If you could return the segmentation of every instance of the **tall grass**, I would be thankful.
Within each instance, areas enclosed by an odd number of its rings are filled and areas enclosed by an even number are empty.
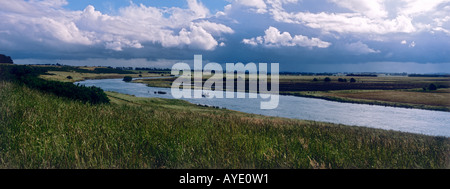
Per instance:
[[[357,127],[353,127],[317,122],[265,117],[226,110],[221,110],[199,107],[180,100],[145,99],[110,93],[113,104],[93,105],[54,96],[11,83],[0,81],[0,168],[7,168],[449,168],[450,138],[436,137]]]

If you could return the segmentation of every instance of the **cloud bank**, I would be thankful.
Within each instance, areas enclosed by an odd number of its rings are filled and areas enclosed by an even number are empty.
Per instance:
[[[450,0],[401,0],[395,1],[383,0],[223,0],[219,9],[216,1],[187,0],[175,3],[158,1],[122,4],[111,12],[105,11],[97,1],[88,2],[81,8],[73,8],[74,0],[1,0],[0,5],[0,53],[9,55],[16,59],[27,60],[42,60],[55,62],[84,61],[108,63],[100,60],[108,60],[117,66],[122,60],[125,67],[129,60],[157,65],[169,65],[173,62],[156,64],[157,60],[189,60],[196,54],[203,54],[206,59],[223,63],[232,60],[245,62],[272,61],[279,62],[282,69],[302,71],[309,64],[337,65],[387,62],[429,64],[440,64],[450,61],[450,35]]]
[[[5,28],[9,28],[8,32],[2,34],[2,39],[8,39],[12,43],[20,38],[52,46],[57,46],[61,43],[90,46],[99,46],[116,51],[121,51],[125,48],[144,48],[143,43],[155,43],[160,44],[164,47],[185,47],[204,50],[214,50],[220,43],[216,40],[223,34],[229,34],[234,33],[232,29],[222,24],[201,20],[210,16],[209,10],[201,3],[196,0],[189,0],[187,9],[174,7],[170,8],[158,8],[132,4],[119,10],[119,14],[113,16],[102,13],[89,4],[83,11],[73,11],[62,8],[68,3],[62,0],[31,1],[13,0],[3,0],[1,4],[1,17],[0,24]]]

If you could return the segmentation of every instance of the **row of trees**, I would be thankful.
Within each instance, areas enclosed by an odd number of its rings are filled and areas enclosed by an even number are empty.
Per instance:
[[[338,82],[347,82],[347,79],[343,78],[345,79],[341,78],[338,78]],[[332,81],[331,78],[327,77],[323,80],[326,82],[330,82]],[[352,78],[350,80],[351,83],[355,83],[356,81],[356,79]],[[313,81],[319,81],[319,79],[315,78],[314,77]]]
[[[79,68],[70,66],[57,66],[53,67],[45,67],[44,69],[47,71],[62,71],[69,72],[74,71],[80,73],[108,73],[127,74],[135,74],[135,72],[126,70],[111,68],[113,67],[102,67],[96,68],[92,70]]]

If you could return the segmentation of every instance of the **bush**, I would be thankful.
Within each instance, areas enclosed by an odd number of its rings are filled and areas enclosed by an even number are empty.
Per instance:
[[[313,81],[318,81],[318,79],[316,78],[314,78]]]
[[[323,80],[326,82],[331,82],[331,79],[328,77],[327,77]]]
[[[72,76],[68,76],[65,78],[69,79],[73,79],[73,77]]]
[[[130,76],[125,76],[123,79],[123,81],[127,82],[131,82],[132,81],[132,77]]]
[[[83,102],[88,102],[92,104],[109,103],[109,99],[102,89],[97,87],[87,87],[73,84],[69,82],[50,81],[37,77],[41,74],[45,74],[46,70],[38,67],[22,66],[15,66],[9,68],[9,77],[6,77],[5,80],[9,80],[19,82],[17,83],[25,84],[27,87],[37,89],[45,92],[52,93],[58,96],[69,98],[75,100],[79,100]]]
[[[92,104],[109,103],[109,99],[102,89],[97,87],[91,86],[93,87],[87,87],[78,85],[74,85],[73,83],[68,82],[50,81],[35,77],[26,77],[20,80],[30,88],[34,88],[42,91],[52,93],[58,96],[65,97],[75,100],[79,100],[83,102],[88,102]]]
[[[432,83],[432,84],[429,85],[428,90],[432,91],[433,90],[437,90],[437,86],[436,85]]]
[[[347,82],[347,80],[342,78],[339,78],[338,81],[341,82]]]
[[[356,79],[352,78],[350,80],[351,83],[355,83],[356,81]]]

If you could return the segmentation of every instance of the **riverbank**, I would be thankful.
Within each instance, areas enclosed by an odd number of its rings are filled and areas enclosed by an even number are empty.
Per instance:
[[[351,77],[341,76],[343,77],[332,76],[328,77],[332,81],[326,82],[323,81],[324,77],[310,76],[302,76],[280,75],[280,95],[288,95],[322,99],[332,101],[351,103],[375,105],[420,109],[443,111],[450,112],[450,88],[450,78],[446,77],[441,78],[423,77],[357,77],[355,83],[343,82],[339,82],[339,79],[343,80],[350,81]],[[147,79],[137,80],[133,82],[143,83],[151,87],[157,87],[170,88],[174,78],[165,78],[163,79]],[[445,88],[434,91],[422,90],[432,83]],[[203,82],[207,81],[204,78]],[[248,87],[248,80],[246,84]]]
[[[280,94],[323,99],[333,101],[351,103],[375,105],[420,109],[443,111],[450,112],[450,89],[444,88],[434,91],[422,90],[432,83],[438,86],[445,87],[450,87],[450,77],[437,78],[431,77],[356,77],[354,84],[349,81],[355,77],[343,76],[310,76],[288,75],[280,75]],[[168,73],[150,73],[146,71],[139,71],[129,70],[130,74],[106,73],[83,73],[79,70],[93,70],[97,67],[77,67],[77,69],[70,71],[49,71],[47,75],[39,76],[44,79],[67,82],[74,82],[89,79],[105,79],[122,78],[126,76],[130,76],[134,78],[170,76]],[[158,79],[142,79],[134,80],[133,82],[146,84],[151,87],[157,87],[170,88],[175,78],[160,78]],[[324,78],[330,78],[330,82],[323,82]],[[204,82],[209,78],[204,78]]]
[[[450,168],[449,162],[450,139],[445,137],[436,137],[375,129],[317,122],[260,116],[227,110],[202,107],[180,100],[152,98],[139,98],[118,93],[106,92],[111,100],[110,104],[92,105],[59,97],[8,82],[0,82],[0,111],[0,129],[1,133],[0,148],[0,168],[7,168]]]
[[[442,111],[450,112],[450,94],[449,89],[439,89],[439,90],[430,92],[397,90],[384,90],[366,91],[362,90],[340,91],[318,91],[296,92],[282,92],[281,95],[288,95],[311,98],[315,98],[339,102],[385,106],[418,109]]]

